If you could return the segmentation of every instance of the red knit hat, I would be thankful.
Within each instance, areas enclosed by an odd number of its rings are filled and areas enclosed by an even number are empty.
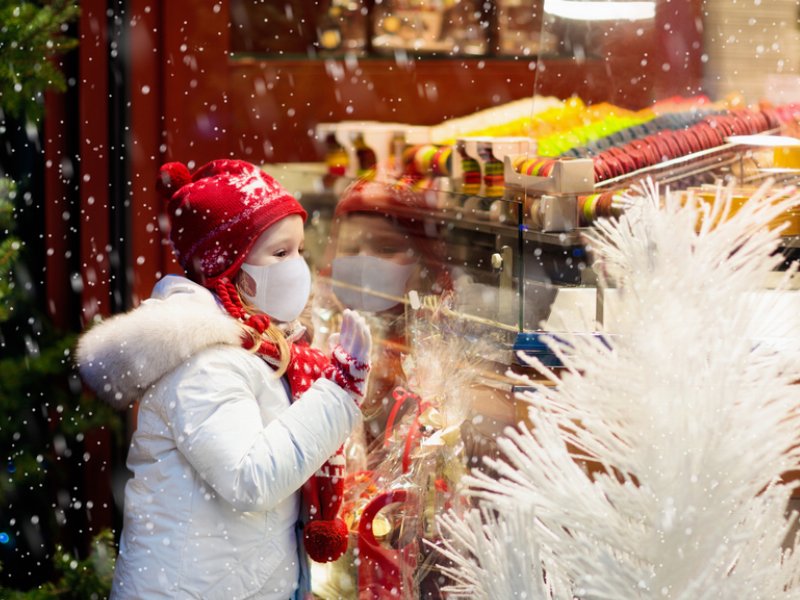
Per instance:
[[[440,227],[435,216],[425,198],[424,192],[415,189],[404,180],[395,184],[373,181],[359,180],[350,185],[343,193],[334,210],[334,216],[339,219],[355,214],[377,215],[391,220],[405,234],[409,244],[425,261],[434,278],[433,292],[450,290],[453,286],[448,267],[442,261],[448,251],[440,233]],[[326,266],[320,269],[321,274],[329,275],[333,254],[329,254]],[[338,235],[340,223],[334,222],[330,236],[335,239]],[[335,250],[335,245],[330,245],[331,250]]]
[[[425,202],[423,194],[406,185],[363,180],[358,180],[349,186],[342,194],[335,208],[334,216],[339,217],[347,214],[358,213],[377,214],[397,218],[403,209],[414,209],[429,210],[429,206]]]
[[[298,201],[277,182],[255,165],[239,160],[220,159],[210,162],[191,174],[185,165],[176,161],[161,166],[158,189],[167,200],[167,211],[170,221],[170,237],[176,257],[191,279],[209,288],[213,288],[217,281],[224,277],[232,278],[238,271],[254,243],[264,230],[289,215],[298,214],[306,221],[307,214]]]

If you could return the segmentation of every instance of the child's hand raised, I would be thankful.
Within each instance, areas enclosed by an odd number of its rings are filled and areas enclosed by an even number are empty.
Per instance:
[[[372,344],[370,331],[363,317],[354,311],[348,309],[343,312],[343,320],[340,334],[333,334],[328,341],[331,348],[331,368],[326,372],[326,376],[351,394],[355,401],[359,404],[363,401],[366,388],[366,381],[370,366],[370,353]]]

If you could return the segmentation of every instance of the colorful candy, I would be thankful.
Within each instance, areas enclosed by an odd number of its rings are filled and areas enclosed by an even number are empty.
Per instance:
[[[494,158],[491,158],[484,163],[484,175],[483,180],[485,188],[485,196],[492,198],[501,197],[504,193],[504,166],[502,161]]]
[[[461,162],[463,172],[462,193],[467,194],[476,194],[480,192],[482,174],[481,173],[480,166],[477,160],[463,155]]]
[[[699,122],[680,130],[667,130],[656,132],[639,139],[635,139],[623,145],[610,148],[594,156],[595,181],[599,182],[625,175],[640,169],[694,153],[714,148],[724,144],[728,136],[754,134],[770,129],[778,118],[766,111],[739,109],[724,113],[709,115]]]
[[[586,226],[590,225],[599,218],[609,218],[613,216],[618,216],[621,212],[622,199],[627,191],[617,191],[615,192],[596,193],[578,197],[579,217],[579,222],[581,226]]]
[[[535,156],[533,157],[519,157],[514,161],[513,165],[516,171],[525,175],[545,177],[550,175],[555,165],[556,160],[548,157]]]

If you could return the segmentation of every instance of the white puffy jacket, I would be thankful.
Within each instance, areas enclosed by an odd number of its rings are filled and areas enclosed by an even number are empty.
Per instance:
[[[359,418],[359,410],[346,392],[328,380],[320,379],[299,399],[291,404],[287,388],[265,361],[240,347],[240,328],[207,290],[182,277],[168,276],[158,283],[152,297],[132,312],[109,319],[84,333],[77,350],[81,375],[102,397],[121,408],[140,398],[138,420],[127,462],[134,475],[125,488],[124,525],[111,598],[289,599],[295,594],[305,558],[295,533],[300,501],[299,488],[345,440]]]

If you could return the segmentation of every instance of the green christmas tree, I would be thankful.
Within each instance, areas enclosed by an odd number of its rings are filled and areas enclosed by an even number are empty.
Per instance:
[[[14,229],[14,200],[16,196],[16,185],[10,178],[0,178],[0,236],[0,278],[0,323],[8,320],[13,312],[13,307],[15,302],[13,281],[10,275],[19,257],[21,245],[19,238],[12,233]],[[0,339],[0,344],[4,343]]]
[[[67,24],[78,16],[79,10],[76,1],[56,0],[48,3],[22,2],[15,0],[0,0],[0,101],[3,111],[9,116],[38,121],[43,113],[42,93],[47,90],[64,91],[66,86],[63,76],[51,59],[76,46],[78,40],[66,36]]]
[[[65,91],[65,80],[54,59],[77,45],[77,40],[67,36],[69,24],[80,13],[76,1],[28,2],[0,0],[0,139],[5,142],[0,149],[0,456],[0,567],[0,598],[61,600],[108,597],[115,553],[111,532],[101,532],[87,552],[81,550],[87,518],[80,483],[82,466],[92,457],[83,448],[84,432],[94,428],[120,429],[120,417],[84,394],[70,357],[76,333],[58,331],[43,310],[31,273],[36,271],[35,254],[25,240],[37,239],[22,225],[24,205],[39,201],[29,173],[8,174],[24,155],[30,163],[44,161],[27,131],[35,131],[44,114],[43,93],[48,90]],[[30,588],[24,592],[10,587]]]

